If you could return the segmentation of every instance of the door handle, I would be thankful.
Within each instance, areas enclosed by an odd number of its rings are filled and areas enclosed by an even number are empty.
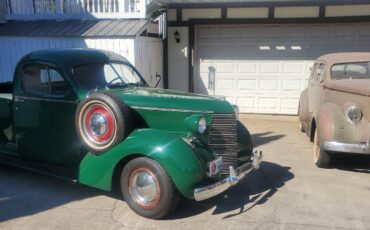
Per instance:
[[[14,97],[14,101],[17,102],[24,102],[24,100],[16,97],[15,99]]]

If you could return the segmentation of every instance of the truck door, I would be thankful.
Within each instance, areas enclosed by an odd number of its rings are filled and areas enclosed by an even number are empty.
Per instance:
[[[43,63],[35,64],[22,65],[18,81],[17,89],[14,92],[14,102],[13,106],[14,118],[14,129],[17,148],[18,153],[22,158],[34,161],[41,162],[56,166],[71,168],[77,167],[78,163],[80,145],[74,127],[74,117],[76,109],[76,97],[70,85],[65,79],[61,71],[57,67]]]

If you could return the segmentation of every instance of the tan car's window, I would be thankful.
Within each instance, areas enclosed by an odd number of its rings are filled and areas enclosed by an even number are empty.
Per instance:
[[[340,80],[361,79],[370,79],[369,62],[361,62],[357,63],[345,63],[333,65],[331,69],[331,78],[335,80]]]
[[[323,80],[324,78],[324,73],[325,65],[321,63],[320,65],[319,63],[315,65],[314,73],[313,76],[313,80],[318,81]]]

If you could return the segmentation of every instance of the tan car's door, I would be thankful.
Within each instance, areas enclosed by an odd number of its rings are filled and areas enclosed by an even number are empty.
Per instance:
[[[308,83],[308,102],[309,112],[312,114],[316,111],[322,102],[323,89],[325,77],[325,64],[320,62],[316,62],[314,66],[314,68]]]

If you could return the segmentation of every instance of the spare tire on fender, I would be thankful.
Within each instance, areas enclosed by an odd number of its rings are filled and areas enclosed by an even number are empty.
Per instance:
[[[75,116],[75,125],[77,134],[85,147],[91,152],[95,154],[100,154],[105,152],[125,139],[131,130],[131,120],[129,108],[121,99],[114,95],[107,93],[93,93],[79,103]]]

